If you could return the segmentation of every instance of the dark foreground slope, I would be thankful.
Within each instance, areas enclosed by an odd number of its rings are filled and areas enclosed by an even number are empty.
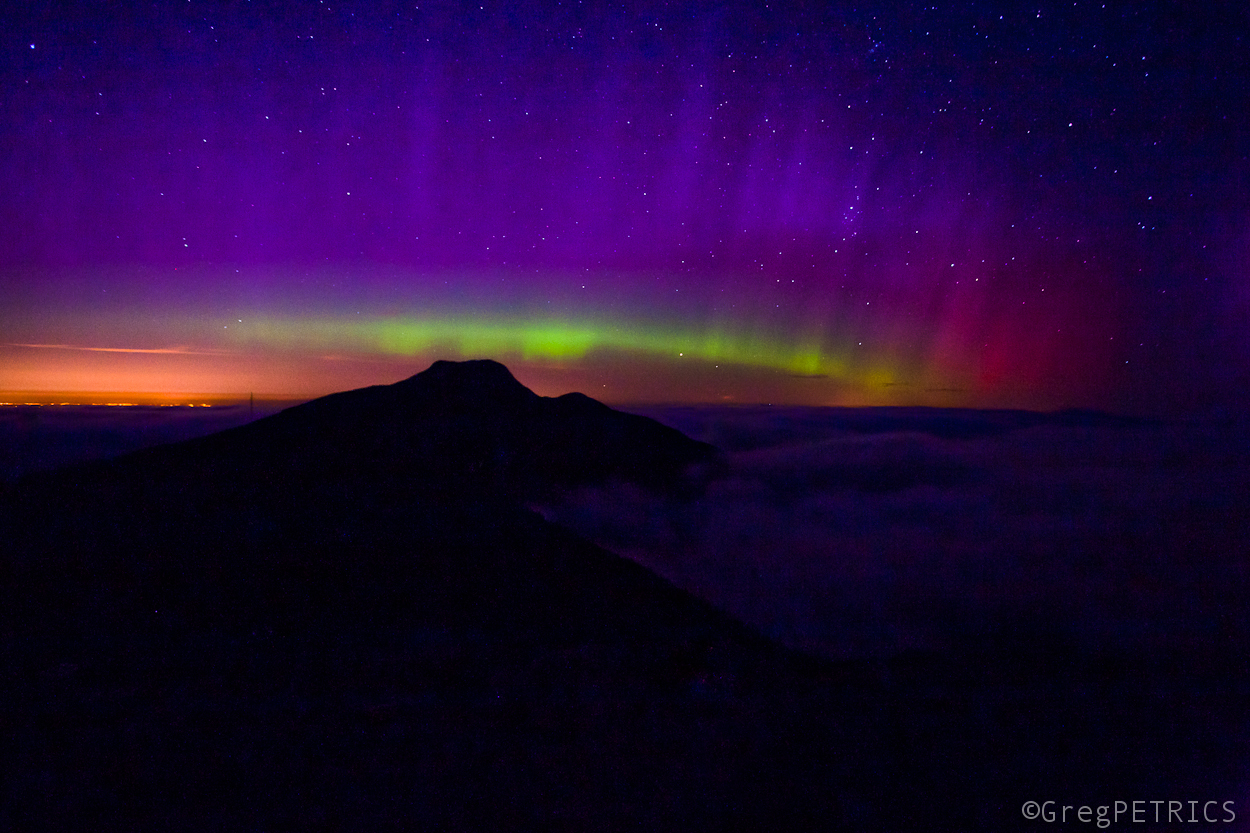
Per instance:
[[[220,435],[26,480],[4,502],[4,692],[7,751],[0,823],[8,829],[525,829],[717,828],[785,819],[808,826],[829,820],[833,795],[793,758],[804,742],[804,691],[778,684],[805,677],[804,663],[640,567],[583,542],[522,509],[515,498],[564,483],[623,478],[662,488],[711,450],[649,420],[620,414],[581,396],[541,399],[516,383],[502,366],[487,362],[437,365],[404,383],[329,397]]]

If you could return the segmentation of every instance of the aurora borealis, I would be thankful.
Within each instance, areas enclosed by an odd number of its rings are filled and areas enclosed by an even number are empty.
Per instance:
[[[761,4],[329,4],[172,4],[64,5],[7,13],[0,127],[0,390],[171,392],[308,396],[407,377],[435,358],[496,357],[541,394],[580,389],[609,401],[706,401],[1102,408],[1133,412],[1186,412],[1243,401],[1250,360],[1247,330],[1250,217],[1244,9],[1230,4],[1127,10],[1080,3],[1054,11],[1016,5],[771,7]]]

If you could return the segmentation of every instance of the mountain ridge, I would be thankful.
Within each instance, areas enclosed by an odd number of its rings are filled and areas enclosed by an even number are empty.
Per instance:
[[[526,508],[532,496],[586,482],[621,479],[660,489],[698,489],[700,465],[719,466],[715,451],[578,394],[546,399],[524,389],[501,365],[436,365],[400,383],[344,392],[220,434],[24,479],[0,497],[0,693],[7,735],[0,827],[17,830],[430,829],[957,831],[1019,829],[1024,800],[1163,795],[1237,796],[1238,775],[1218,763],[1245,761],[1241,721],[1246,686],[1237,639],[1163,656],[1103,647],[1095,654],[1029,616],[974,621],[971,632],[953,631],[949,647],[838,663],[793,652],[640,565],[588,542]],[[1088,552],[1115,558],[1123,543]],[[754,533],[769,521],[742,513]],[[765,569],[793,567],[782,552]]]
[[[403,382],[330,396],[220,434],[24,479],[0,503],[0,535],[13,546],[0,561],[4,664],[0,686],[14,730],[13,771],[0,819],[13,828],[73,829],[90,817],[96,829],[158,827],[176,815],[179,827],[518,828],[615,829],[766,828],[766,821],[828,816],[831,797],[810,788],[809,760],[786,762],[801,726],[822,663],[793,653],[639,565],[594,546],[523,507],[523,496],[590,478],[630,477],[669,488],[688,462],[709,459],[710,449],[642,417],[620,414],[586,397],[538,398],[495,362],[436,366]],[[539,468],[560,442],[572,449],[545,471]],[[729,760],[714,754],[726,745],[739,751]]]
[[[30,485],[45,483],[56,488],[76,478],[86,482],[128,477],[127,473],[153,467],[176,479],[178,470],[244,479],[284,470],[313,481],[345,476],[399,483],[417,479],[523,499],[553,488],[619,479],[662,490],[683,487],[683,470],[715,459],[715,449],[651,419],[617,411],[581,394],[542,398],[519,383],[503,365],[486,359],[468,362],[435,362],[429,369],[394,384],[373,386],[326,396],[213,435],[137,451],[112,460],[94,461],[64,471],[29,474]]]

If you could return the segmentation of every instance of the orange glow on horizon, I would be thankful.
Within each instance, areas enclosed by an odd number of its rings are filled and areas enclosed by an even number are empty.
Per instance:
[[[225,395],[207,395],[200,393],[89,391],[0,391],[0,408],[31,407],[63,407],[78,406],[101,407],[160,407],[183,408],[217,408],[249,404],[249,396]],[[254,399],[255,403],[292,405],[304,399],[269,395],[257,395]]]
[[[408,362],[357,360],[324,361],[321,357],[279,352],[258,351],[254,354],[166,351],[40,349],[15,345],[0,345],[0,397],[4,402],[105,404],[116,403],[157,404],[207,404],[224,400],[247,401],[250,395],[265,399],[304,400],[341,390],[397,381],[423,369]]]

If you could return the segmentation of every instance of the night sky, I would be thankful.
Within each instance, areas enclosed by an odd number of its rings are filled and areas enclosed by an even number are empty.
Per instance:
[[[181,392],[308,396],[408,377],[436,358],[496,357],[541,394],[580,390],[608,401],[705,401],[1102,409],[1131,413],[1189,414],[1245,405],[1250,369],[1250,20],[1243,3],[850,5],[514,3],[196,3],[10,4],[0,24],[0,390]]]

